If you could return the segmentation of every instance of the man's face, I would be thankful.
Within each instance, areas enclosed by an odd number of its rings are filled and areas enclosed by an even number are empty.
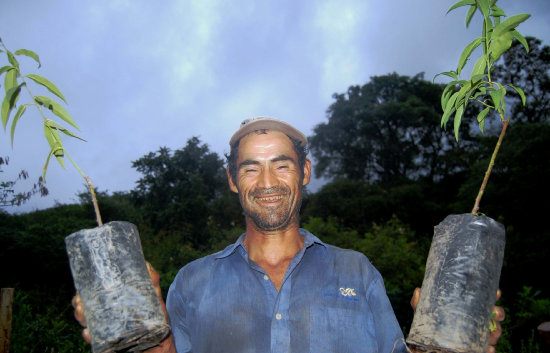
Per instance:
[[[232,180],[228,172],[230,187],[232,191],[238,193],[241,205],[248,220],[252,220],[259,230],[271,231],[283,229],[293,222],[298,222],[298,215],[301,203],[303,186],[307,185],[310,179],[311,162],[307,159],[302,172],[300,169],[297,156],[292,141],[284,134],[278,131],[269,130],[261,133],[254,132],[242,138],[239,145],[236,180]],[[301,177],[303,171],[304,177]]]

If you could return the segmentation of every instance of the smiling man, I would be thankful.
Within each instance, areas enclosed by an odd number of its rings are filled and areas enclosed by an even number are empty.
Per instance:
[[[230,189],[238,194],[246,221],[246,232],[232,245],[220,252],[190,263],[178,273],[168,293],[167,307],[178,352],[405,352],[402,334],[385,292],[381,276],[363,254],[325,244],[316,237],[299,226],[299,213],[304,185],[308,185],[311,174],[311,162],[307,157],[307,141],[305,136],[289,124],[271,118],[260,118],[245,121],[231,139],[227,171]]]
[[[324,243],[299,225],[299,214],[304,186],[310,182],[311,163],[307,157],[307,139],[302,133],[287,123],[272,118],[258,118],[244,121],[230,140],[231,151],[228,157],[227,175],[230,189],[238,195],[246,221],[246,231],[236,242],[222,251],[191,262],[180,270],[169,289],[166,306],[173,333],[159,345],[146,352],[151,353],[177,352],[214,353],[283,352],[306,353],[332,352],[336,353],[357,352],[387,353],[407,351],[401,331],[385,291],[382,277],[363,254]],[[82,304],[78,295],[73,300],[76,318],[85,326]],[[161,302],[158,274],[150,267],[151,276]],[[417,289],[411,303],[415,307],[420,293]],[[501,308],[496,317],[500,321],[505,317]],[[90,341],[89,334],[84,330],[85,340]],[[498,329],[491,344],[498,338]]]

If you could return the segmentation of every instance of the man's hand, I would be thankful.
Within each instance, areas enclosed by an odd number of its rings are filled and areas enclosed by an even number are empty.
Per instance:
[[[74,315],[76,319],[84,328],[82,332],[82,337],[87,343],[91,343],[91,337],[88,329],[86,323],[83,304],[80,296],[77,291],[71,302],[74,309]],[[147,263],[147,267],[152,280],[155,292],[157,295],[168,322],[168,316],[165,304],[162,295],[160,285],[160,277],[158,273],[148,261]],[[172,334],[170,333],[164,340],[159,343],[160,344],[143,352],[145,353],[176,353],[176,351]]]
[[[490,329],[491,332],[489,340],[489,347],[487,351],[489,353],[496,353],[495,347],[501,335],[502,331],[501,327],[500,322],[504,320],[505,316],[505,312],[503,308],[499,306],[494,306],[493,309],[491,322]],[[417,287],[414,291],[410,303],[413,310],[416,310],[420,297],[421,292],[421,288]],[[501,290],[498,288],[496,296],[497,302],[501,296]]]

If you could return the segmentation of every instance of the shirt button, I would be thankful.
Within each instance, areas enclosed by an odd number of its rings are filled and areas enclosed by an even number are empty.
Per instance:
[[[264,280],[268,280],[269,279],[268,275],[264,274],[266,275],[263,276]]]
[[[281,320],[282,316],[280,313],[277,313],[275,317],[276,317],[277,320]]]

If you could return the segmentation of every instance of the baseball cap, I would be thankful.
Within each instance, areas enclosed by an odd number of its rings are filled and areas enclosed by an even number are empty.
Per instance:
[[[297,129],[285,122],[277,119],[266,117],[256,117],[258,118],[247,119],[242,122],[239,129],[234,133],[229,142],[230,146],[245,136],[254,131],[261,130],[274,130],[279,131],[299,141],[302,147],[307,145],[307,139],[305,135]]]

